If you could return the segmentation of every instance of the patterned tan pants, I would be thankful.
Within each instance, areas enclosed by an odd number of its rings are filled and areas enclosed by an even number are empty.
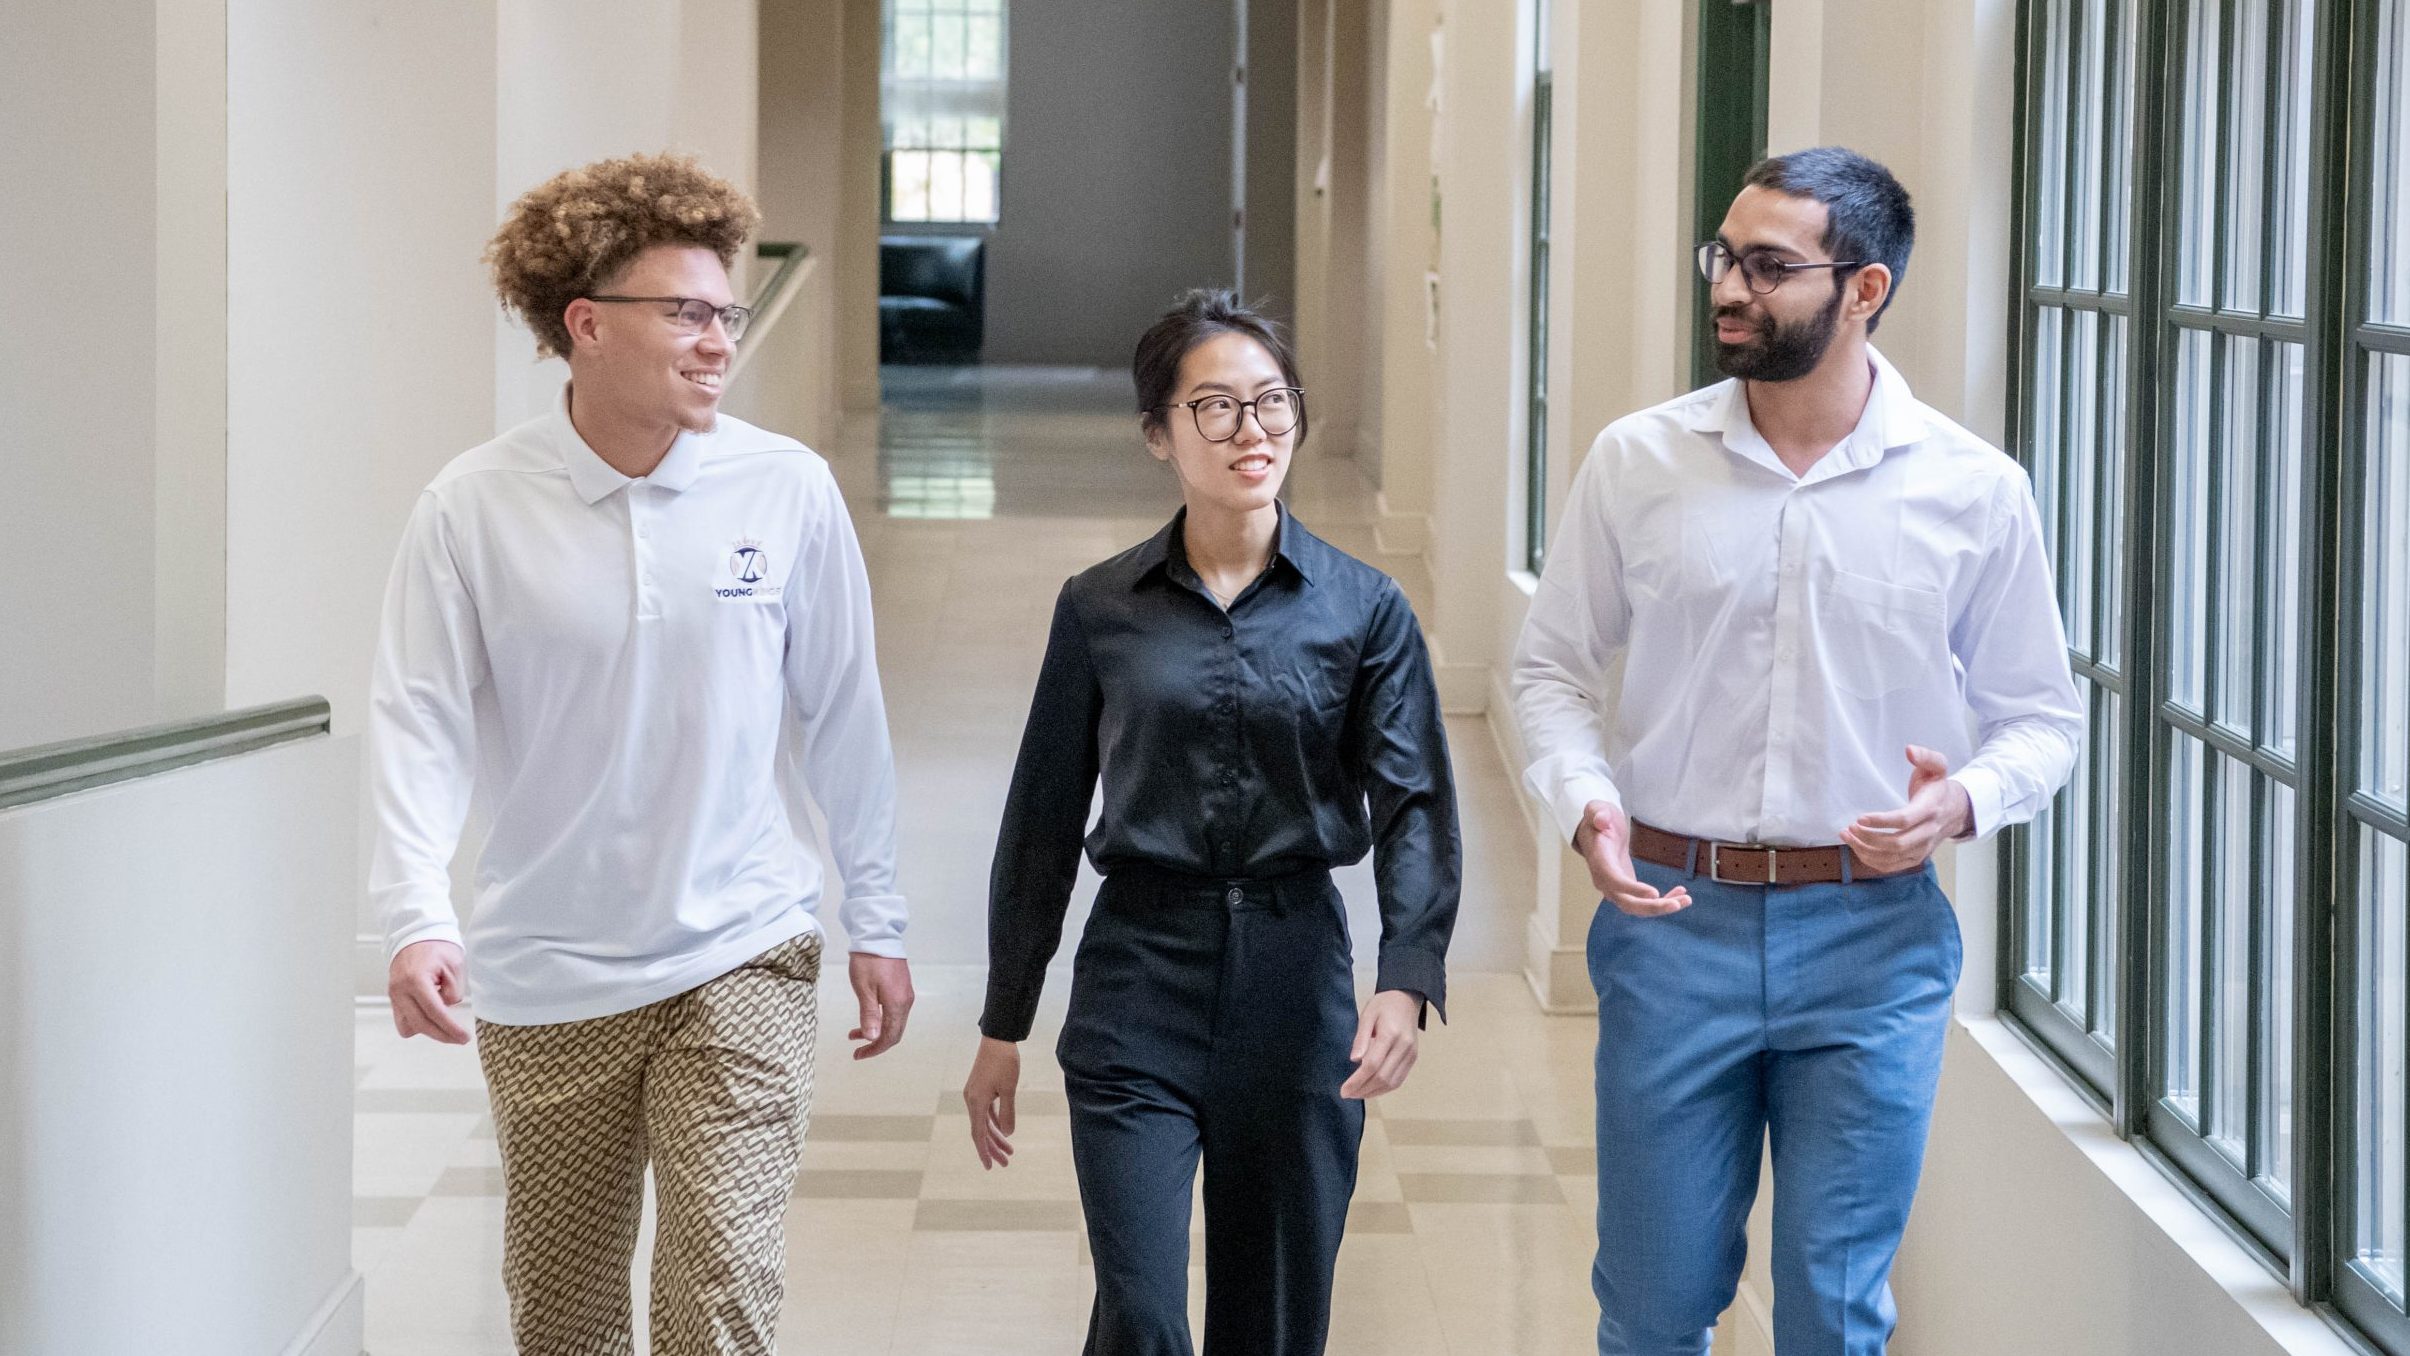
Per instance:
[[[491,1097],[505,1184],[504,1275],[521,1356],[624,1356],[632,1351],[630,1279],[648,1157],[654,1173],[658,1220],[651,1289],[651,1350],[659,1356],[771,1353],[783,1294],[785,1214],[809,1113],[822,940],[807,933],[694,990],[635,1010],[592,1020],[537,1026],[478,1025],[478,1046]]]

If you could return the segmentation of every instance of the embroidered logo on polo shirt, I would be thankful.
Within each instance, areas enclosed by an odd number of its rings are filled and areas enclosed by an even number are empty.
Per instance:
[[[715,586],[712,593],[721,601],[742,602],[777,602],[783,595],[783,586],[763,583],[771,571],[770,560],[757,540],[741,537],[733,543],[727,562],[727,571],[731,582]]]

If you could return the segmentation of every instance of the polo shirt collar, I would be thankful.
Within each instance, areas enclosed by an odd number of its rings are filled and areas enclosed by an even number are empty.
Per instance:
[[[569,415],[571,387],[564,382],[550,418],[552,436],[575,491],[585,503],[592,505],[635,482],[607,463],[578,433]],[[681,430],[660,463],[643,480],[673,492],[684,492],[697,480],[709,435]]]

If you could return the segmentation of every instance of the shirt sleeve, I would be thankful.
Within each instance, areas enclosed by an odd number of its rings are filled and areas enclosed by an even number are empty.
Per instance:
[[[1348,726],[1350,752],[1365,784],[1375,851],[1375,876],[1382,923],[1375,988],[1380,991],[1403,990],[1416,994],[1445,1018],[1445,957],[1461,899],[1461,839],[1445,731],[1427,647],[1410,605],[1393,582],[1386,584],[1373,609],[1361,654]]]
[[[1605,478],[1612,434],[1602,434],[1576,475],[1516,647],[1511,682],[1515,713],[1528,762],[1524,784],[1549,808],[1564,842],[1571,843],[1591,802],[1623,806],[1608,763],[1608,713],[1603,707],[1607,674],[1628,642],[1630,615],[1619,550],[1607,515]]]
[[[892,753],[878,670],[868,578],[852,523],[832,476],[821,467],[814,486],[820,502],[789,578],[784,680],[802,744],[796,763],[827,825],[833,863],[844,888],[839,917],[854,951],[883,957],[903,957],[907,907],[896,886],[895,781]]]
[[[991,1039],[1025,1040],[1033,1024],[1047,965],[1059,945],[1099,770],[1098,721],[1102,698],[1069,584],[1057,600],[1046,651],[1008,792],[991,872],[988,937],[990,962],[980,1030]]]
[[[2084,728],[2083,708],[2069,666],[2067,644],[2048,565],[2037,507],[2029,483],[2021,473],[2006,476],[1995,507],[1989,546],[1967,603],[1952,629],[1952,649],[1964,671],[1966,700],[1977,721],[1979,743],[1975,754],[1953,777],[1966,789],[1973,812],[1974,836],[2033,819],[2071,774]]]
[[[370,687],[367,728],[373,822],[368,884],[372,913],[384,934],[387,959],[407,946],[430,939],[460,943],[461,934],[451,900],[450,868],[468,812],[475,773],[474,695],[490,678],[477,610],[453,552],[439,499],[431,491],[421,495],[409,520],[388,581]]]

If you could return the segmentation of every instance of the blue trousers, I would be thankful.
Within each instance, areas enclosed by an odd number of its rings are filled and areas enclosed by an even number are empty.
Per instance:
[[[1334,1271],[1356,1175],[1365,1104],[1339,1097],[1356,1023],[1347,925],[1339,894],[1326,871],[1272,880],[1225,881],[1117,870],[1105,880],[1076,956],[1069,1010],[1058,1048],[1069,1103],[1072,1149],[1097,1278],[1086,1356],[1191,1356],[1187,1298],[1191,1191],[1201,1159],[1204,1177],[1207,1356],[1318,1356],[1325,1348]]]
[[[1686,885],[1694,903],[1674,915],[1639,919],[1602,902],[1588,937],[1588,964],[1600,1007],[1596,1062],[1599,1246],[1593,1272],[1600,1356],[1702,1356],[1716,1319],[1735,1297],[1764,1144],[1770,1133],[1775,1188],[1771,1266],[1779,1356],[1881,1356],[1897,1319],[1888,1279],[1917,1183],[1962,949],[1955,916],[1930,869],[1877,881],[1783,888],[1735,885],[1643,863],[1638,874],[1659,890]]]

